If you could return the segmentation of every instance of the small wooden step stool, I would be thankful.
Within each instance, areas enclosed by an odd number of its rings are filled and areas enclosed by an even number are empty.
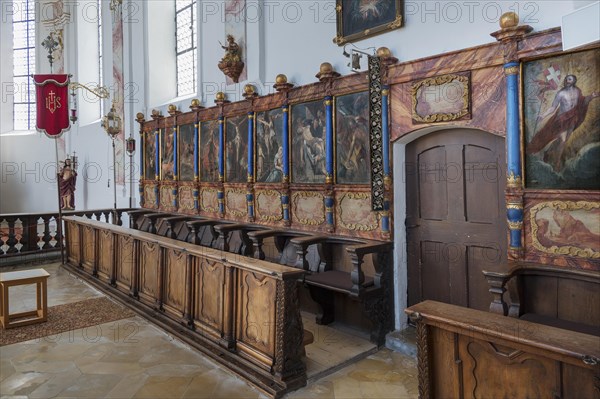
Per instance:
[[[36,269],[12,272],[0,273],[0,322],[5,329],[31,324],[43,322],[47,321],[47,279],[50,275],[42,268]],[[22,313],[9,314],[9,287],[29,284],[36,284],[36,295],[37,309],[33,311],[21,312]]]

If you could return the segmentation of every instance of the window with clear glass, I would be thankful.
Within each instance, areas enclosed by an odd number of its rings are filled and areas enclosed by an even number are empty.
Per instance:
[[[14,130],[29,130],[35,128],[36,111],[35,96],[35,87],[30,75],[35,73],[35,0],[13,0],[13,75],[14,91],[13,114]]]
[[[176,61],[177,83],[177,96],[182,96],[195,93],[196,89],[196,58],[197,54],[196,35],[197,31],[196,22],[196,0],[175,0],[176,21]]]

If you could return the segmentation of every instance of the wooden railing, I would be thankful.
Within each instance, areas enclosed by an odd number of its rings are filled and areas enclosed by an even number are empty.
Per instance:
[[[306,272],[297,269],[151,234],[78,217],[66,217],[67,268],[102,290],[126,304],[243,377],[270,396],[277,397],[306,384],[306,369],[301,357],[303,341],[303,328],[297,293],[297,280]]]
[[[59,242],[60,238],[57,222],[58,218],[58,212],[47,212],[45,213],[24,213],[0,214],[0,258],[4,258],[34,254],[42,254],[60,250]],[[84,216],[88,218],[120,225],[123,212],[127,212],[129,208],[116,209],[116,218],[113,209],[107,209],[63,211],[63,216]]]
[[[426,300],[405,310],[416,326],[417,331],[419,398],[424,399],[435,398],[597,398],[600,391],[600,338],[590,335],[472,309]]]

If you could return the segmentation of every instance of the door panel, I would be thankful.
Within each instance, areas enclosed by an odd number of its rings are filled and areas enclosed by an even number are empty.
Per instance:
[[[504,139],[481,131],[456,129],[437,132],[420,138],[406,146],[407,197],[408,301],[410,305],[429,299],[480,309],[487,310],[492,299],[482,272],[484,270],[500,270],[506,261],[506,226],[504,192],[505,184],[505,156]]]

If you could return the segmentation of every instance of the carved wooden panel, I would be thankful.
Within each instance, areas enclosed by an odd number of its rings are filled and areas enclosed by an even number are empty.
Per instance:
[[[158,209],[157,202],[157,184],[153,183],[155,184],[144,183],[144,208],[154,209]]]
[[[247,209],[246,190],[239,188],[225,188],[225,203],[226,215],[231,219],[240,220],[244,220],[247,215]]]
[[[117,244],[116,279],[117,288],[128,293],[133,285],[133,279],[135,257],[134,250],[134,238],[122,235],[117,235]]]
[[[194,198],[193,196],[194,186],[188,185],[180,185],[178,195],[179,195],[178,202],[179,207],[178,210],[179,212],[188,214],[195,213]]]
[[[371,192],[342,191],[336,193],[336,230],[342,234],[347,235],[353,235],[370,238],[378,238],[379,221],[380,217],[378,213],[371,210]]]
[[[67,237],[68,259],[69,263],[71,263],[75,265],[79,265],[81,260],[80,249],[80,226],[72,222],[68,222],[67,227],[68,236]]]
[[[162,185],[161,183],[160,190],[160,209],[167,211],[176,211],[176,205],[175,207],[177,196],[173,194],[174,188],[177,193],[177,186],[169,184],[170,185]]]
[[[139,289],[138,293],[142,301],[151,305],[154,305],[159,299],[160,261],[161,251],[158,243],[140,242],[139,283]]]
[[[280,199],[281,193],[275,190],[256,190],[255,199],[255,213],[256,221],[260,223],[273,223],[281,221],[283,218],[283,210]]]
[[[275,345],[275,332],[276,318],[275,303],[273,299],[276,295],[276,280],[264,275],[252,273],[241,269],[238,275],[239,280],[238,307],[236,312],[238,349],[247,355],[251,360],[270,367],[273,361]]]
[[[114,264],[113,239],[113,235],[110,231],[102,230],[98,230],[98,259],[97,268],[98,276],[105,281],[109,281],[112,275],[112,269]]]
[[[164,286],[163,304],[165,311],[176,319],[180,319],[185,314],[187,275],[187,256],[185,252],[169,249],[165,249],[164,282]]]
[[[220,262],[215,262],[206,258],[198,258],[198,262],[194,274],[194,290],[192,314],[196,328],[220,338],[223,332],[223,306],[225,294],[225,266]]]
[[[502,346],[497,343],[478,340],[471,337],[461,336],[460,345],[461,358],[464,363],[464,393],[465,397],[482,398],[494,397],[553,398],[560,390],[559,381],[556,377],[557,365],[554,360],[534,355],[506,346]],[[534,383],[515,384],[514,381],[528,381]],[[495,378],[490,378],[491,374]]]
[[[217,188],[208,187],[200,190],[200,208],[203,213],[212,214],[217,214],[219,210],[218,206],[218,202],[217,193],[218,192]]]
[[[325,213],[324,196],[321,192],[311,191],[298,191],[292,193],[292,199],[291,210],[293,223],[300,225],[301,230],[309,227],[319,226],[325,223]]]
[[[94,228],[90,226],[84,226],[82,233],[82,241],[83,253],[82,266],[88,273],[93,274],[96,260],[95,257],[95,246],[96,248],[95,232]]]

